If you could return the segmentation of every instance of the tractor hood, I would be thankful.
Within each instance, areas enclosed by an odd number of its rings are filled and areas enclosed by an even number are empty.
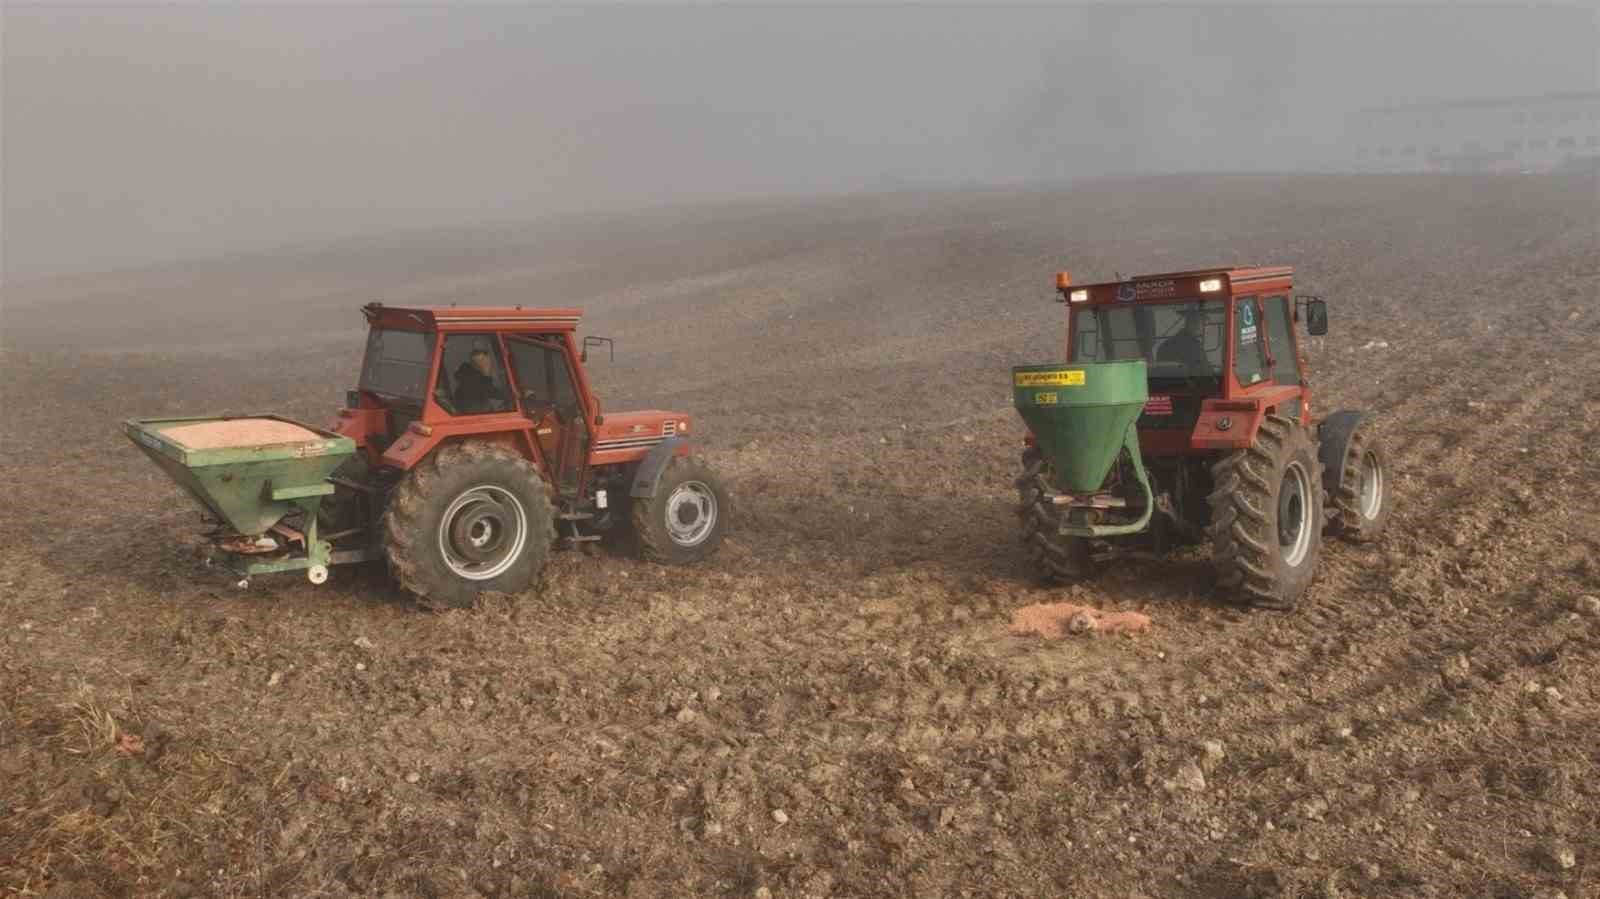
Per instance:
[[[659,443],[668,438],[688,435],[692,432],[690,415],[678,412],[659,410],[643,410],[618,413],[603,413],[603,423],[596,429],[594,449],[598,452],[626,449],[647,448]]]

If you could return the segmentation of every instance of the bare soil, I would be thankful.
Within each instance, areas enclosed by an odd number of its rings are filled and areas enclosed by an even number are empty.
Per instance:
[[[1600,897],[1600,616],[1586,596],[1600,596],[1600,193],[1584,178],[1164,178],[1031,192],[959,192],[727,207],[514,232],[425,234],[301,253],[6,286],[0,459],[9,513],[0,519],[0,891],[43,896],[1187,896]],[[240,592],[193,560],[196,510],[117,430],[127,416],[272,412],[324,422],[355,378],[363,343],[358,305],[373,299],[583,305],[587,332],[616,337],[617,361],[592,364],[608,407],[687,411],[736,498],[734,532],[711,563],[674,570],[611,552],[557,554],[539,590],[446,615],[416,611],[374,567],[338,568],[321,588],[286,574]],[[1296,613],[1251,613],[1214,601],[1204,554],[1128,563],[1074,588],[1041,588],[1025,571],[1012,504],[1022,427],[1009,405],[1009,366],[1059,358],[1064,317],[1049,295],[1056,269],[1082,280],[1227,262],[1296,265],[1299,289],[1330,301],[1332,332],[1311,345],[1316,412],[1359,407],[1379,412],[1397,507],[1388,535],[1372,546],[1329,542],[1310,595]],[[1149,633],[1045,640],[1008,633],[1015,609],[1055,601],[1150,615]]]

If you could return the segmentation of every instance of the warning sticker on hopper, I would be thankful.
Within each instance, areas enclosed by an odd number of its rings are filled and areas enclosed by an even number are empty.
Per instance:
[[[1045,372],[1019,372],[1014,374],[1014,387],[1059,386],[1082,386],[1085,382],[1085,370],[1060,370]]]

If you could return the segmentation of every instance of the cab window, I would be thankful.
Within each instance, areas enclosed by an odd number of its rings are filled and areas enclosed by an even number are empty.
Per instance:
[[[1292,333],[1292,320],[1289,309],[1287,296],[1271,296],[1264,301],[1268,336],[1273,362],[1273,379],[1277,384],[1300,385],[1301,374]]]
[[[494,334],[451,334],[446,338],[434,395],[435,402],[448,413],[455,416],[504,412],[514,410],[498,340]]]
[[[509,340],[509,350],[516,380],[525,405],[545,403],[553,404],[568,421],[579,416],[577,393],[567,364],[564,344],[556,337],[518,337]]]
[[[1235,375],[1241,386],[1248,387],[1268,379],[1270,372],[1267,360],[1265,342],[1262,337],[1264,327],[1262,311],[1258,297],[1244,297],[1237,300],[1235,310]]]

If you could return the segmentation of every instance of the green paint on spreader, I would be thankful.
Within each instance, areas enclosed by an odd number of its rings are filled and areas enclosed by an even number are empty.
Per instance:
[[[356,450],[352,439],[274,415],[240,416],[129,420],[123,423],[124,433],[175,481],[218,518],[241,535],[254,536],[263,534],[290,512],[309,509],[313,516],[322,496],[334,492],[326,478]],[[166,432],[178,427],[245,418],[272,420],[295,425],[310,433],[304,440],[196,449],[173,438]]]
[[[1148,522],[1153,501],[1140,453],[1136,423],[1148,399],[1146,365],[1143,359],[1105,363],[1028,365],[1013,367],[1014,403],[1050,466],[1052,486],[1065,493],[1083,495],[1100,491],[1123,449],[1129,451],[1135,474],[1146,495],[1145,513],[1138,522],[1131,525],[1063,525],[1062,532],[1094,536],[1139,532]]]

